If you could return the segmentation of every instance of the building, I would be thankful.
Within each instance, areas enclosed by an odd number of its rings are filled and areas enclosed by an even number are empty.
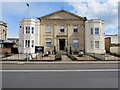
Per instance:
[[[106,52],[108,52],[109,54],[109,52],[117,54],[120,54],[120,50],[119,52],[120,46],[120,40],[119,42],[120,35],[105,35],[105,48]]]
[[[40,41],[40,21],[37,19],[27,18],[23,18],[25,19],[22,19],[19,21],[20,23],[19,29],[20,27],[19,32],[19,43],[18,48],[19,46],[18,50],[19,48],[19,53],[35,53],[35,46],[40,46],[39,39]]]
[[[7,40],[7,23],[6,23],[2,21],[0,21],[0,40]]]
[[[13,53],[12,50],[14,44],[16,44],[12,41],[8,40],[2,40],[1,39],[0,44],[2,47],[0,49],[0,54],[9,53]]]
[[[18,48],[19,40],[19,38],[8,38],[8,40],[13,41],[15,43],[13,47],[16,48]]]
[[[105,53],[104,44],[104,29],[103,24],[104,26],[104,21],[100,20],[87,20],[86,17],[81,17],[79,16],[64,10],[61,10],[56,12],[37,18],[39,19],[23,19],[20,21],[20,25],[19,42],[19,52],[22,53],[26,53],[27,48],[28,49],[30,53],[35,53],[35,49],[32,47],[33,43],[32,40],[34,40],[34,47],[37,46],[43,46],[45,52],[50,52],[51,54],[55,54],[53,53],[56,52],[63,50],[68,52],[72,51],[73,55],[75,53],[79,53],[80,51],[84,51],[90,53],[98,53],[102,54]],[[90,47],[91,41],[93,41],[93,48]],[[93,28],[93,34],[89,34],[91,33],[91,28]],[[35,30],[33,35],[32,30]],[[31,29],[34,27],[36,29]]]
[[[0,21],[0,42],[2,42],[2,40],[7,40],[7,23],[6,23],[2,21]],[[3,47],[2,44],[3,43],[0,43],[0,47]]]
[[[96,53],[103,54],[107,51],[105,51],[104,38],[104,21],[102,20],[97,19],[95,20],[90,20],[86,21],[85,37],[85,49],[87,53]]]
[[[45,52],[49,51],[50,53],[54,52],[54,50],[57,51],[63,50],[70,51],[70,47],[73,53],[75,52],[79,52],[81,50],[85,50],[85,24],[86,18],[81,17],[74,14],[66,11],[65,10],[61,10],[56,12],[55,12],[51,14],[46,15],[37,19],[41,20],[40,21],[41,32],[40,35],[40,46],[44,46]]]

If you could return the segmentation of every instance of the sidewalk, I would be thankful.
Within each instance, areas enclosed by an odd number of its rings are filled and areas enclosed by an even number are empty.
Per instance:
[[[35,61],[27,61],[29,62],[25,61],[0,61],[0,64],[120,64],[120,61],[54,61],[50,62],[44,61],[39,62]]]

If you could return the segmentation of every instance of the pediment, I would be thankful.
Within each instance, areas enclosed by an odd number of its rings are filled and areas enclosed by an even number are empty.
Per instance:
[[[61,10],[56,12],[43,16],[44,17],[40,17],[40,19],[84,19],[82,20],[86,19],[79,16],[64,10]]]

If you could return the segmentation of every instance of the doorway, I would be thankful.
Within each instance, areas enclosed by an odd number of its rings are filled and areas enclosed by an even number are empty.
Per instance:
[[[61,50],[65,50],[65,39],[59,39],[59,49]]]

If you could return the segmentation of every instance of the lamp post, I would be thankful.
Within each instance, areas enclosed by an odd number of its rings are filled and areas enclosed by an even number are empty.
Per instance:
[[[29,12],[29,5],[30,4],[26,3],[27,7],[27,43],[26,41],[27,45],[26,54],[26,59],[28,63],[28,28],[29,30],[28,25]]]

